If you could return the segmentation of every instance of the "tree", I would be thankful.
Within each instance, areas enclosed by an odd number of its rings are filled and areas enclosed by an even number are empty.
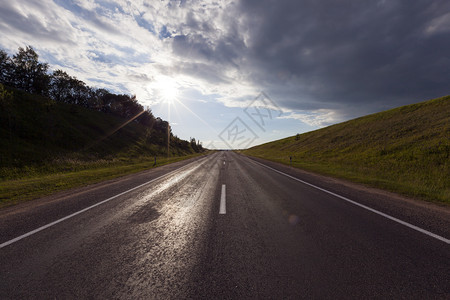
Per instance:
[[[147,127],[151,129],[153,128],[155,122],[155,118],[149,108],[148,108],[142,113],[143,114],[136,119],[141,125],[142,125]]]
[[[20,47],[18,53],[13,56],[14,72],[14,85],[18,88],[26,91],[30,93],[46,94],[48,89],[49,83],[49,77],[47,74],[48,68],[48,64],[44,63],[40,63],[38,59],[38,55],[31,46],[27,46],[26,49]]]
[[[139,104],[136,98],[136,96],[120,95],[121,97],[121,101],[120,99],[121,105],[121,113],[120,115],[125,118],[130,118],[135,116],[141,112],[143,111],[143,107]]]
[[[89,86],[86,85],[83,81],[79,80],[74,77],[73,76],[70,82],[70,86],[71,90],[70,91],[70,103],[82,106],[88,108],[89,106],[92,91]]]
[[[92,105],[91,108],[92,108],[98,111],[106,112],[106,110],[104,102],[104,98],[109,94],[110,94],[108,90],[104,89],[100,88],[102,89],[97,89],[94,91],[93,92],[93,100],[91,101]]]
[[[4,50],[0,50],[0,82],[1,82],[7,85],[13,85],[12,79],[13,73],[12,75],[13,69],[13,63],[11,59],[8,55]]]
[[[60,102],[66,102],[66,100],[69,96],[70,92],[70,85],[71,77],[65,72],[61,70],[55,70],[52,75],[51,78],[50,83],[49,96],[54,100]]]
[[[191,147],[195,152],[199,152],[198,143],[197,143],[195,138],[190,138],[190,143]]]
[[[71,77],[65,72],[61,70],[57,70],[52,73],[50,83],[49,94],[51,98],[57,101],[83,106],[88,108],[90,107],[94,107],[96,104],[93,98],[95,98],[95,92],[82,81],[79,80],[75,77]]]

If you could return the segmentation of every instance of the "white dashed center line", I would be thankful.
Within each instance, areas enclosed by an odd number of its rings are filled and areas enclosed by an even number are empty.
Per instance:
[[[220,205],[219,214],[226,214],[226,185],[224,184],[222,184],[221,195],[220,201]]]

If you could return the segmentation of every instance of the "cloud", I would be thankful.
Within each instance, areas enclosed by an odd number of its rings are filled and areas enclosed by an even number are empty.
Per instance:
[[[175,1],[79,0],[17,0],[4,2],[0,10],[0,30],[3,34],[0,46],[12,53],[20,46],[33,45],[44,61],[48,61],[53,68],[60,68],[93,86],[106,88],[123,93],[135,93],[142,102],[155,102],[152,82],[163,75],[179,81],[182,89],[197,91],[228,107],[244,107],[263,90],[282,108],[292,112],[287,118],[300,120],[311,125],[318,126],[405,104],[449,94],[450,62],[448,35],[450,28],[450,2],[443,0],[390,1],[274,0]]]
[[[447,33],[447,35],[450,31],[450,12],[432,19],[428,24],[425,29],[425,33],[431,35],[443,33]]]
[[[313,100],[316,105],[323,108],[346,107],[378,103],[378,108],[387,104],[394,106],[444,95],[449,93],[448,85],[444,81],[449,78],[450,62],[449,58],[450,46],[440,28],[447,28],[447,14],[450,9],[450,3],[446,1],[377,1],[365,2],[346,1],[240,1],[240,11],[245,17],[249,34],[248,44],[251,62],[249,68],[255,70],[254,83],[276,92],[283,105],[292,109],[302,109],[304,104]],[[432,33],[424,34],[426,28],[435,28]],[[285,73],[284,77],[274,76]],[[279,91],[280,87],[285,87],[284,91]]]
[[[277,118],[282,119],[295,119],[300,121],[308,125],[313,127],[320,128],[334,124],[343,121],[343,117],[335,110],[323,109],[318,109],[318,110],[299,112],[293,112],[285,113],[281,116]]]
[[[69,44],[74,45],[75,36],[70,24],[65,18],[61,18],[56,6],[51,3],[30,0],[25,4],[14,1],[8,1],[2,4],[0,11],[0,30],[5,33],[3,37],[11,40],[20,38],[27,40],[39,40],[47,42]],[[63,32],[61,28],[65,29]],[[11,44],[6,46],[11,46]]]

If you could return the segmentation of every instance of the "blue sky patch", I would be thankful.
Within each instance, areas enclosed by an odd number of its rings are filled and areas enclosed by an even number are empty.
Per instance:
[[[159,37],[161,40],[167,38],[172,37],[172,36],[171,32],[168,31],[166,25],[163,25],[159,33]]]
[[[137,15],[136,14],[135,19],[137,23],[140,27],[144,28],[154,34],[155,34],[155,30],[153,24],[149,23],[148,21],[143,18],[143,14],[139,15]]]

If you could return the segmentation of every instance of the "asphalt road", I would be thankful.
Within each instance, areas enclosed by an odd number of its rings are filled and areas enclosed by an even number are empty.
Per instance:
[[[393,299],[450,299],[450,213],[448,208],[412,201],[393,195],[318,176],[276,164],[248,158],[225,150],[197,159],[165,166],[138,174],[0,210],[0,299],[78,299],[82,298],[121,299],[328,299],[388,298]]]

